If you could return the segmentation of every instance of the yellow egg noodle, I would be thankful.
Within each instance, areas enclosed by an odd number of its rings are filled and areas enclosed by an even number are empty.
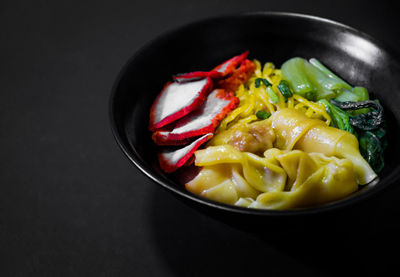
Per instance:
[[[331,119],[327,113],[323,104],[310,101],[295,94],[286,101],[277,87],[281,80],[281,71],[268,62],[262,68],[259,61],[255,60],[256,71],[245,84],[241,85],[235,93],[240,100],[240,105],[222,121],[214,137],[208,144],[206,148],[195,152],[195,165],[202,167],[200,173],[192,180],[185,185],[189,191],[215,201],[250,208],[285,209],[307,207],[341,199],[357,190],[359,185],[366,184],[375,178],[376,174],[360,154],[356,137],[351,133],[329,126]],[[271,100],[263,85],[256,88],[255,83],[256,78],[264,78],[268,80],[279,99],[276,103]],[[260,120],[254,114],[260,110],[273,114],[268,119]]]
[[[229,114],[220,124],[216,132],[220,132],[227,129],[236,122],[242,119],[249,123],[249,122],[257,120],[255,114],[259,109],[273,114],[274,112],[283,108],[293,108],[303,110],[309,118],[317,118],[325,121],[328,126],[332,120],[331,119],[322,103],[317,103],[310,101],[299,95],[295,94],[286,101],[283,96],[279,91],[278,86],[281,80],[281,69],[275,69],[274,63],[266,63],[262,68],[259,60],[252,60],[256,65],[256,70],[246,83],[240,85],[235,94],[240,100],[239,107]],[[275,105],[267,93],[265,86],[261,86],[256,89],[255,82],[256,78],[266,78],[272,85],[273,90],[279,98],[279,100]]]

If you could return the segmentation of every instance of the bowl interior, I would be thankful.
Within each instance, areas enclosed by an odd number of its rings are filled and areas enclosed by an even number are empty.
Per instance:
[[[194,23],[170,32],[152,41],[135,54],[123,69],[115,85],[111,100],[111,122],[115,136],[125,154],[148,176],[166,188],[184,197],[207,205],[232,211],[264,214],[285,213],[296,213],[296,211],[251,211],[216,203],[197,197],[186,191],[182,185],[175,181],[173,176],[165,174],[159,168],[156,155],[157,149],[151,139],[151,133],[147,130],[150,106],[163,86],[174,74],[199,70],[208,70],[225,60],[246,50],[250,50],[249,59],[256,58],[263,63],[271,61],[279,68],[284,61],[292,57],[317,58],[344,79],[353,85],[365,86],[374,97],[380,100],[386,111],[389,147],[386,153],[384,170],[380,174],[380,181],[375,185],[367,186],[362,192],[340,201],[328,205],[328,207],[339,207],[358,200],[396,181],[399,170],[399,159],[400,147],[394,142],[399,132],[400,107],[400,62],[398,56],[388,52],[381,44],[363,33],[338,23],[318,18],[300,15],[276,13],[259,13],[216,18]],[[311,211],[323,210],[324,206],[306,210]]]

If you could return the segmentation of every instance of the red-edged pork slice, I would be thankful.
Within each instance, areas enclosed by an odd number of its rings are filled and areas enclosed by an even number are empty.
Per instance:
[[[213,71],[207,71],[209,72],[201,71],[195,71],[197,72],[184,73],[173,76],[173,79],[177,82],[188,82],[201,79],[204,78],[209,77],[212,79],[218,79],[223,77],[223,75],[221,72]]]
[[[188,138],[202,135],[213,132],[220,122],[229,112],[237,107],[239,103],[239,99],[233,95],[233,93],[227,93],[221,89],[215,89],[208,95],[207,99],[200,108],[177,121],[175,128],[171,131],[156,131],[152,137],[155,143],[159,145],[176,145]]]
[[[249,53],[249,51],[247,51],[243,53],[228,60],[214,68],[212,71],[216,71],[222,73],[223,76],[226,76],[232,74],[235,70],[237,66],[241,64],[241,62],[245,60],[247,57]]]
[[[164,150],[163,152],[159,153],[158,157],[161,169],[167,173],[170,173],[176,170],[180,167],[184,165],[192,156],[195,151],[204,143],[210,139],[213,135],[212,132],[201,137],[194,141],[190,144],[184,147],[177,150]]]
[[[210,71],[199,71],[187,73],[178,74],[172,77],[176,82],[188,82],[196,80],[203,78],[209,77],[214,80],[218,80],[231,74],[235,71],[236,67],[240,65],[242,61],[246,59],[250,51],[246,51],[240,55],[234,57],[230,59],[219,65]]]
[[[255,63],[247,59],[240,63],[240,67],[236,69],[234,69],[234,72],[228,77],[224,79],[218,80],[215,83],[214,87],[216,88],[220,88],[224,89],[228,91],[236,91],[236,90],[240,85],[244,83],[250,78],[251,74],[255,71],[256,67]]]
[[[153,131],[170,123],[186,115],[190,112],[198,108],[205,100],[208,94],[212,90],[213,84],[211,79],[209,77],[196,81],[184,83],[179,83],[175,82],[166,84],[161,92],[155,100],[151,108],[150,115],[149,129]]]

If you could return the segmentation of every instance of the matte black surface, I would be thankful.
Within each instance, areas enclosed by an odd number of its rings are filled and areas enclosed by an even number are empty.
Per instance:
[[[285,276],[289,275],[330,276],[384,275],[391,270],[398,273],[396,251],[399,247],[400,209],[397,204],[400,189],[393,185],[365,204],[327,216],[291,221],[267,220],[264,229],[248,231],[252,226],[233,227],[193,209],[156,185],[129,163],[116,144],[109,127],[108,102],[110,91],[120,69],[137,50],[150,40],[164,32],[195,20],[226,13],[261,10],[278,10],[313,14],[342,22],[367,33],[396,49],[400,42],[400,19],[390,2],[336,1],[332,4],[327,1],[204,1],[196,3],[187,1],[150,2],[118,1],[108,2],[0,1],[0,78],[1,82],[0,103],[0,219],[0,276],[221,276],[254,275]],[[153,74],[161,76],[166,73],[155,64],[151,68]],[[399,94],[394,87],[393,98],[397,99]]]

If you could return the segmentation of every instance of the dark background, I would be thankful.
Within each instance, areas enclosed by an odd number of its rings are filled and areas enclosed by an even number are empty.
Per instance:
[[[384,1],[251,1],[116,1],[2,1],[0,8],[0,276],[286,276],[348,276],[384,274],[392,269],[396,270],[400,234],[398,197],[400,190],[395,188],[388,189],[369,202],[368,214],[362,205],[345,216],[346,220],[328,215],[318,228],[318,221],[313,228],[298,230],[295,225],[280,229],[274,222],[256,234],[236,228],[190,208],[149,180],[127,161],[116,144],[110,130],[108,114],[108,100],[113,83],[120,69],[135,51],[157,35],[189,22],[221,14],[249,11],[290,11],[316,15],[342,22],[367,33],[395,48],[400,44],[400,17],[392,3]]]

